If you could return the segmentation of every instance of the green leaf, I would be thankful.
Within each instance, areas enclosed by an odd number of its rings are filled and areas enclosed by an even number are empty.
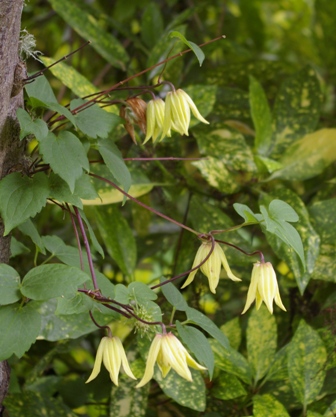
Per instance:
[[[324,366],[327,359],[327,354],[324,345],[317,332],[301,320],[288,349],[288,365],[289,379],[296,397],[306,410],[307,405],[315,401],[321,390],[325,377],[326,372]]]
[[[229,349],[229,343],[226,336],[222,333],[220,329],[214,324],[214,322],[202,313],[194,308],[189,307],[186,311],[188,321],[194,323],[200,327],[219,342],[225,349]]]
[[[276,157],[282,155],[288,146],[298,139],[315,130],[319,120],[322,100],[319,81],[313,69],[307,66],[286,80],[281,86],[276,99],[274,110],[276,137],[275,145],[272,151],[272,158],[277,159]]]
[[[44,395],[41,393],[29,390],[26,390],[21,393],[11,393],[6,398],[5,404],[6,408],[12,417],[17,417],[21,416],[30,417],[45,417],[47,412],[48,417],[76,417],[76,414],[71,411],[71,409],[62,402],[61,398],[55,398]]]
[[[103,29],[100,22],[92,15],[83,10],[80,6],[81,3],[78,3],[73,0],[50,0],[51,5],[58,14],[81,36],[86,40],[90,40],[93,48],[104,58],[114,66],[123,70],[127,68],[125,66],[129,59],[127,53],[123,47],[112,34]]]
[[[223,400],[229,400],[237,398],[246,395],[247,393],[244,387],[238,378],[225,372],[220,372],[220,373],[213,382],[211,390],[211,396]]]
[[[194,327],[185,325],[183,325],[178,321],[176,321],[176,327],[179,335],[183,342],[194,355],[199,363],[204,365],[208,369],[210,380],[213,376],[214,366],[214,355],[212,351],[211,346],[204,334]]]
[[[62,297],[57,299],[57,308],[55,312],[56,315],[70,315],[83,313],[92,310],[94,302],[91,298],[86,295],[82,293],[78,293],[70,299]]]
[[[42,75],[36,78],[35,78],[33,82],[25,84],[25,89],[30,99],[31,104],[32,104],[34,108],[34,102],[39,103],[37,102],[48,103],[46,102],[53,103],[58,103],[55,95],[48,81],[44,75]],[[36,99],[38,100],[33,100],[33,98]]]
[[[96,207],[95,210],[97,223],[100,234],[106,246],[107,251],[114,260],[125,275],[132,276],[136,265],[136,258],[137,256],[135,240],[131,229],[128,223],[122,215],[119,207],[111,205],[107,206]]]
[[[331,403],[330,405],[326,411],[323,415],[323,417],[333,417],[335,416],[336,408],[336,401],[333,401],[332,405]]]
[[[33,222],[29,219],[23,223],[18,226],[19,231],[29,237],[30,237],[33,242],[37,247],[42,254],[45,254],[45,248],[41,237],[38,232],[36,227]]]
[[[19,359],[26,352],[35,341],[39,333],[41,325],[41,318],[39,314],[31,308],[30,304],[23,307],[21,307],[16,304],[9,305],[0,307],[0,331],[1,335],[0,342],[0,361],[4,360],[15,354]]]
[[[105,256],[104,251],[102,247],[98,241],[98,239],[97,239],[93,229],[84,211],[83,210],[79,210],[79,212],[87,227],[89,234],[91,242],[94,248],[101,256],[103,259]]]
[[[196,370],[191,369],[193,381],[189,382],[181,377],[174,371],[169,372],[167,376],[163,378],[160,371],[155,371],[155,379],[158,383],[160,387],[167,396],[183,406],[198,411],[204,411],[206,406],[206,391],[204,381],[201,372]]]
[[[215,356],[215,367],[226,372],[231,375],[235,375],[248,385],[252,385],[252,371],[250,366],[244,356],[234,349],[230,348],[228,349],[224,349],[217,340],[211,339],[210,343]]]
[[[98,149],[106,165],[114,177],[121,185],[126,193],[129,189],[132,181],[130,173],[123,160],[121,154],[119,150],[113,142],[109,141],[100,140],[98,143]]]
[[[44,120],[40,119],[33,120],[27,112],[21,108],[17,108],[17,115],[20,125],[21,130],[20,135],[21,141],[26,135],[33,134],[37,139],[41,140],[46,137],[49,131],[48,126]]]
[[[323,172],[328,166],[336,160],[336,129],[331,129],[325,128],[309,134],[300,138],[294,143],[286,148],[279,160],[283,168],[274,172],[270,177],[269,180],[277,179],[294,180],[306,180],[316,176]]]
[[[252,224],[259,223],[262,218],[261,218],[260,214],[256,214],[246,205],[238,203],[234,203],[233,206],[235,210],[240,216],[244,218],[246,224],[247,223]]]
[[[5,264],[0,263],[0,305],[5,305],[14,303],[21,298],[19,287],[20,287],[20,277],[17,271],[13,268]]]
[[[272,143],[273,130],[272,125],[272,117],[268,102],[264,91],[262,87],[258,81],[252,76],[249,77],[250,82],[249,89],[249,98],[251,109],[251,113],[256,133],[255,136],[255,147],[258,153],[262,155],[267,155]]]
[[[232,348],[238,350],[241,343],[242,335],[242,331],[240,325],[239,318],[237,317],[228,321],[220,327],[221,331],[226,335]]]
[[[285,202],[277,199],[272,201],[267,209],[263,206],[259,206],[265,223],[265,227],[267,231],[275,235],[296,252],[300,259],[304,268],[306,266],[304,252],[302,241],[300,235],[294,227],[287,222],[290,221],[297,221],[298,217],[297,214],[291,206]]]
[[[75,189],[73,193],[70,190],[68,183],[55,173],[51,172],[49,176],[49,187],[50,191],[49,194],[49,198],[53,199],[60,203],[67,203],[77,207],[82,208],[83,206],[81,199],[78,194],[76,189],[77,183],[81,177],[76,181]]]
[[[282,404],[270,394],[266,394],[261,396],[257,395],[253,396],[253,415],[256,417],[270,417],[268,416],[277,417],[290,417],[285,408],[283,404]]]
[[[160,8],[158,4],[154,3],[149,3],[145,9],[141,19],[141,37],[146,46],[151,49],[155,45],[157,38],[161,36],[163,31],[163,20]]]
[[[29,298],[36,300],[45,300],[61,296],[69,298],[73,297],[76,293],[78,286],[88,280],[88,275],[84,272],[77,268],[61,264],[48,264],[46,265],[42,265],[31,269],[24,277],[21,289],[22,294]]]
[[[164,296],[171,305],[177,310],[181,311],[185,311],[188,309],[188,305],[186,301],[181,293],[171,282],[160,287],[162,292]],[[164,277],[163,276],[160,280],[161,282],[166,281]]]
[[[40,149],[45,162],[49,163],[54,172],[64,179],[69,186],[71,192],[74,192],[75,184],[76,180],[81,177],[83,170],[89,171],[90,168],[85,149],[79,139],[73,134],[67,131],[61,131],[58,136],[51,133],[40,144]]]
[[[42,173],[35,174],[32,178],[24,176],[17,172],[8,175],[0,181],[0,195],[7,197],[5,198],[0,198],[0,212],[5,224],[5,236],[14,228],[29,218],[35,216],[45,205],[49,193],[47,176]]]
[[[313,271],[312,278],[327,281],[336,282],[336,266],[335,262],[336,242],[336,237],[335,218],[334,214],[336,210],[336,199],[332,198],[324,201],[318,201],[310,207],[309,211],[314,228],[320,237],[321,239],[320,251]]]
[[[79,97],[83,97],[99,92],[99,89],[89,81],[82,75],[71,66],[68,65],[63,62],[59,62],[48,70],[66,86]],[[44,56],[40,56],[41,59],[46,66],[50,65],[56,62],[54,59]]]
[[[202,64],[205,58],[205,56],[203,52],[199,46],[192,42],[187,40],[180,32],[176,31],[171,31],[170,33],[170,37],[177,38],[178,38],[193,51],[197,58],[199,62],[200,66],[202,66]]]
[[[261,202],[267,203],[274,198],[279,198],[289,204],[292,209],[287,213],[288,207],[279,205],[278,207],[272,206],[273,215],[280,217],[285,215],[288,220],[299,217],[299,222],[296,227],[302,241],[304,250],[304,254],[306,261],[306,271],[303,270],[302,263],[297,254],[290,249],[286,243],[281,242],[279,238],[266,232],[267,239],[272,248],[279,258],[286,262],[288,266],[294,274],[297,284],[302,295],[307,286],[314,270],[320,247],[320,238],[311,223],[308,212],[303,202],[296,193],[280,186],[273,191],[272,196],[264,194]],[[291,210],[295,208],[295,213]],[[275,210],[278,210],[277,215]]]
[[[96,104],[88,107],[82,110],[75,114],[76,123],[79,129],[85,134],[91,138],[107,138],[109,134],[117,125],[121,123],[121,118],[113,113],[109,113],[102,109]],[[81,99],[71,100],[70,108],[73,112],[73,110],[87,102]]]
[[[129,298],[140,304],[144,304],[145,303],[149,300],[155,300],[158,298],[157,297],[156,293],[152,290],[145,284],[141,282],[132,282],[128,287]]]
[[[252,310],[248,323],[246,335],[247,339],[247,344],[248,360],[253,370],[255,382],[257,382],[265,376],[275,355],[277,344],[277,328],[274,316],[270,314],[266,308],[262,306],[259,310],[256,309]]]
[[[30,249],[26,246],[13,237],[11,237],[10,247],[11,257],[12,258],[19,255],[26,254],[30,252]]]

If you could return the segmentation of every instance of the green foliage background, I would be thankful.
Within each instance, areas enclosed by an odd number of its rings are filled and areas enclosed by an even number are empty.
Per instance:
[[[90,39],[92,44],[56,66],[25,88],[27,112],[18,111],[23,136],[33,138],[27,152],[37,143],[44,162],[49,164],[53,173],[47,176],[42,172],[27,177],[15,172],[0,182],[0,194],[10,196],[0,201],[0,210],[8,233],[13,232],[11,266],[0,265],[0,359],[8,359],[12,369],[10,392],[5,403],[9,416],[141,416],[145,417],[202,416],[206,417],[333,416],[336,411],[336,291],[335,248],[336,134],[335,120],[336,2],[327,0],[269,0],[131,1],[31,0],[24,6],[22,26],[34,35],[45,65],[63,57]],[[178,336],[198,361],[206,365],[213,377],[193,370],[193,384],[181,379],[173,370],[164,380],[158,372],[151,384],[136,391],[134,382],[121,375],[119,388],[112,385],[104,369],[95,381],[85,386],[101,335],[87,314],[96,302],[76,291],[84,282],[90,289],[89,266],[83,253],[84,271],[79,270],[79,257],[71,222],[55,204],[47,204],[47,197],[77,206],[87,226],[99,285],[103,294],[124,303],[136,303],[167,323],[174,307]],[[74,116],[70,111],[81,104],[78,99],[105,89],[187,47],[168,34],[175,30],[197,45],[224,34],[226,38],[205,46],[202,67],[192,52],[167,63],[162,77],[187,91],[211,125],[200,125],[193,120],[188,137],[176,134],[158,144],[135,145],[124,130],[115,105],[104,111],[96,105]],[[244,222],[252,225],[219,236],[249,252],[260,250],[275,267],[286,313],[276,308],[273,316],[264,307],[242,315],[254,257],[250,258],[229,247],[224,249],[231,267],[244,282],[238,284],[222,278],[215,295],[210,294],[206,278],[199,271],[194,283],[181,293],[182,279],[153,293],[148,286],[190,269],[199,244],[198,238],[129,201],[124,204],[122,194],[103,183],[88,180],[87,170],[111,179],[142,202],[201,232],[229,228]],[[150,340],[133,332],[133,324],[101,305],[93,313],[99,324],[112,323],[112,332],[122,338],[135,376],[141,377]],[[66,117],[69,129],[54,135],[45,123],[54,111]],[[129,82],[134,87],[151,84],[163,68],[157,68]],[[126,161],[122,158],[165,157],[202,158],[196,161]],[[283,200],[297,212],[298,223],[284,206],[269,206],[272,200]],[[44,67],[30,58],[27,67],[31,74]],[[110,93],[112,99],[127,99],[127,91]],[[101,156],[106,165],[88,164]],[[140,144],[144,135],[136,132]]]

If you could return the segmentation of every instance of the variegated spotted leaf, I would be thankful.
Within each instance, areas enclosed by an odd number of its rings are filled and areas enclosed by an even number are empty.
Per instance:
[[[277,179],[294,180],[305,180],[316,176],[323,172],[328,166],[336,160],[336,128],[325,128],[312,133],[311,133],[299,138],[285,149],[278,161],[282,166],[282,168],[276,171],[270,176],[269,180]]]
[[[320,250],[312,276],[313,279],[336,282],[336,266],[335,262],[336,242],[336,226],[335,224],[336,198],[316,202],[310,207],[309,212],[312,219],[312,224],[319,235],[321,239]]]
[[[193,369],[191,371],[193,381],[189,382],[181,377],[174,371],[169,372],[167,376],[163,378],[161,373],[157,368],[155,374],[155,379],[165,394],[182,406],[198,411],[204,411],[206,406],[206,387],[201,372]]]
[[[228,321],[220,327],[220,328],[227,337],[230,343],[230,346],[235,349],[238,350],[241,343],[242,335],[242,331],[240,325],[239,318],[237,317]]]
[[[323,415],[323,417],[334,417],[336,412],[336,399],[332,404],[331,403],[329,407],[328,407],[326,411]]]
[[[288,349],[288,367],[289,379],[293,390],[297,398],[305,408],[316,399],[320,392],[324,382],[326,372],[324,366],[327,359],[327,355],[325,347],[321,339],[316,331],[301,320]]]
[[[223,400],[228,400],[240,397],[246,395],[247,393],[243,385],[238,378],[225,372],[220,372],[218,376],[214,379],[213,384],[211,388],[211,396]]]
[[[281,86],[277,96],[274,108],[274,112],[276,136],[275,145],[272,151],[272,158],[277,159],[291,143],[301,138],[305,135],[315,130],[319,119],[320,111],[322,100],[320,85],[314,70],[308,66],[287,79]]]
[[[282,404],[270,394],[266,394],[261,396],[256,394],[253,398],[253,413],[254,417],[290,417],[283,404]]]
[[[253,309],[249,318],[246,335],[247,339],[247,343],[248,361],[253,371],[255,383],[265,376],[274,358],[277,345],[277,328],[274,316],[269,313],[265,306],[261,306],[260,310]]]

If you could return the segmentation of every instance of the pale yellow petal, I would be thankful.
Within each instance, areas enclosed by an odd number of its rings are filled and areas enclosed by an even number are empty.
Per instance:
[[[181,90],[193,114],[197,119],[206,124],[209,124],[209,122],[201,115],[196,106],[194,102],[191,98],[185,91]]]
[[[139,388],[145,385],[151,379],[152,379],[154,372],[154,368],[161,346],[161,342],[162,336],[161,334],[157,334],[154,339],[152,343],[149,351],[144,375],[140,382],[136,385],[136,388]]]
[[[174,335],[170,333],[164,337],[162,345],[162,352],[168,359],[171,366],[180,376],[189,381],[192,381],[192,377],[186,361],[185,348],[181,343]]]
[[[133,379],[137,379],[130,368],[126,354],[122,344],[119,338],[116,337],[114,338],[115,342],[115,346],[118,351],[121,359],[122,366],[124,371],[129,377]]]
[[[116,349],[116,346],[114,340],[116,338],[109,338],[106,345],[103,356],[103,362],[110,375],[110,377],[113,383],[117,386],[118,386],[118,377],[121,365],[121,358],[118,349]]]
[[[260,272],[260,263],[255,263],[257,264],[254,264],[252,272],[250,285],[248,291],[246,303],[242,313],[240,314],[244,314],[249,308],[252,304],[256,298],[257,292],[258,283]]]
[[[96,378],[99,373],[101,369],[101,366],[103,355],[104,350],[106,342],[107,337],[103,337],[98,347],[94,365],[91,375],[89,377],[86,382],[87,383],[91,382],[92,380]]]
[[[233,274],[227,261],[226,255],[225,254],[222,248],[218,245],[220,252],[220,254],[221,262],[229,278],[234,281],[241,281],[241,279],[237,277]]]

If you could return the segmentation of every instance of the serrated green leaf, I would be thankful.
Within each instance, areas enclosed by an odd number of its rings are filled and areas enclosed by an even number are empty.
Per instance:
[[[127,53],[123,47],[112,34],[104,30],[94,16],[88,13],[81,8],[79,3],[72,0],[49,0],[54,9],[76,32],[86,40],[90,40],[93,48],[104,58],[113,65],[125,71],[126,66],[125,66],[129,59]]]
[[[25,276],[22,283],[21,290],[22,294],[29,298],[36,300],[46,300],[57,297],[63,296],[69,298],[73,297],[76,293],[78,286],[88,280],[88,275],[84,272],[77,268],[61,264],[48,264],[46,265],[41,265],[31,269]]]
[[[158,369],[155,373],[155,379],[158,383],[160,387],[167,396],[183,406],[198,411],[204,411],[206,406],[206,394],[204,381],[201,372],[191,369],[193,381],[189,382],[181,377],[175,372],[170,372],[164,379]]]
[[[20,136],[21,141],[26,135],[33,134],[37,139],[41,140],[47,136],[48,132],[48,126],[44,120],[40,119],[33,120],[27,112],[21,108],[17,108],[17,115],[20,125],[21,129]]]
[[[76,189],[77,181],[79,181],[81,177],[76,181],[75,189],[73,193],[71,191],[67,182],[55,173],[51,172],[48,179],[49,181],[49,187],[50,191],[49,194],[49,198],[53,199],[60,203],[67,203],[77,207],[82,208],[83,206],[81,199],[78,194]]]
[[[171,282],[160,287],[162,292],[164,296],[171,305],[176,308],[176,310],[182,311],[186,311],[188,309],[188,305],[186,301],[181,293]],[[160,280],[161,282],[165,281],[165,278],[162,277]]]
[[[36,227],[33,222],[29,219],[27,221],[18,226],[19,231],[29,237],[30,237],[33,242],[37,247],[42,254],[45,254],[45,248],[41,237]]]
[[[25,89],[30,99],[31,103],[34,108],[34,101],[32,98],[36,99],[43,103],[51,102],[58,103],[55,95],[48,81],[44,75],[42,75],[36,78],[35,78],[33,82],[25,84]]]
[[[8,265],[4,264],[0,264],[0,305],[5,305],[14,303],[19,300],[21,297],[19,289],[20,285],[20,277],[17,271],[13,268]]]
[[[266,308],[263,306],[259,310],[253,309],[249,318],[246,335],[247,339],[247,344],[248,360],[253,370],[255,382],[257,382],[265,376],[275,355],[277,344],[277,328],[274,316],[270,314]]]
[[[132,276],[136,263],[137,254],[135,240],[131,228],[121,213],[119,207],[111,205],[107,206],[96,207],[95,210],[98,227],[100,234],[106,246],[107,251],[114,260],[125,275]]]
[[[178,321],[176,321],[176,327],[179,335],[183,342],[188,348],[195,356],[198,362],[206,367],[209,373],[210,380],[212,379],[214,368],[214,356],[212,351],[211,346],[208,341],[204,334],[197,329],[191,326],[183,325]]]
[[[69,186],[71,192],[74,192],[75,184],[76,180],[81,177],[83,170],[90,171],[89,163],[85,149],[79,139],[73,134],[67,131],[61,131],[58,136],[52,133],[48,134],[47,138],[40,143],[40,150],[46,163],[49,163],[54,172],[64,179]]]
[[[57,64],[50,68],[51,73],[63,83],[66,86],[79,97],[83,97],[99,92],[99,89],[89,81],[81,74],[72,67],[68,65],[63,62],[58,62]],[[40,58],[46,66],[50,65],[56,62],[53,58],[42,56]]]
[[[32,178],[24,176],[17,172],[15,172],[3,178],[0,182],[0,195],[6,195],[6,198],[0,198],[0,212],[5,224],[5,236],[14,228],[29,218],[34,216],[45,206],[49,192],[47,175],[40,173],[35,174]]]
[[[253,398],[253,415],[256,417],[290,417],[285,408],[283,404],[282,404],[270,394],[266,394],[261,396],[256,394]]]
[[[170,33],[170,37],[179,39],[193,51],[197,58],[199,62],[199,65],[202,66],[202,64],[205,58],[205,56],[203,52],[199,46],[192,42],[187,40],[180,32],[176,31],[171,31]]]
[[[75,128],[76,126],[76,121],[73,115],[67,108],[56,102],[56,103],[52,101],[42,101],[36,98],[31,98],[32,104],[34,108],[42,107],[56,112],[63,116],[67,119],[72,123]],[[36,138],[39,139],[41,138]]]
[[[336,129],[329,129],[325,128],[304,136],[288,147],[287,148],[279,160],[283,168],[274,172],[269,179],[270,180],[276,179],[276,178],[288,180],[305,180],[316,176],[323,172],[330,164],[336,160]]]
[[[39,333],[41,325],[41,318],[39,314],[31,308],[30,304],[22,307],[15,304],[0,307],[0,331],[1,335],[0,342],[0,360],[5,360],[14,354],[20,358],[30,347],[35,341]]]
[[[82,293],[78,293],[73,297],[69,299],[62,297],[57,299],[57,307],[55,313],[57,315],[68,315],[79,314],[85,312],[89,312],[93,307],[94,301],[89,297]]]
[[[327,354],[324,345],[317,332],[301,320],[288,349],[288,365],[289,379],[294,392],[297,398],[305,408],[316,399],[322,388],[326,372],[324,366],[327,358]]]
[[[109,113],[102,109],[97,105],[92,105],[75,114],[76,123],[79,129],[85,134],[91,138],[107,138],[109,134],[117,125],[121,123],[121,118],[113,113]],[[70,105],[70,109],[73,110],[87,102],[81,99],[76,99],[71,101]]]
[[[336,282],[336,265],[335,261],[336,243],[335,213],[336,211],[336,199],[332,198],[324,201],[319,201],[315,203],[310,207],[309,211],[314,228],[320,237],[321,239],[320,251],[313,271],[312,278],[327,281]]]
[[[114,177],[121,185],[126,192],[128,191],[131,185],[132,181],[130,173],[123,160],[121,154],[119,150],[113,142],[109,141],[99,140],[98,143],[98,149],[106,165]]]
[[[213,386],[211,388],[211,396],[223,400],[229,400],[237,398],[246,395],[247,393],[244,387],[237,377],[229,374],[225,372],[221,372],[213,382]]]
[[[229,349],[229,343],[226,336],[222,333],[220,329],[214,324],[214,322],[202,313],[194,308],[189,307],[186,311],[188,321],[194,323],[200,327],[220,343],[224,348]]]
[[[255,138],[254,144],[256,149],[259,154],[263,155],[267,155],[272,143],[273,130],[272,125],[272,116],[265,93],[262,87],[258,81],[252,76],[249,77],[250,82],[249,89],[249,100],[251,108],[251,113],[256,133]]]
[[[321,103],[321,96],[320,85],[315,72],[312,68],[306,67],[286,80],[281,86],[277,96],[274,108],[274,113],[276,128],[276,138],[275,145],[272,151],[272,157],[277,159],[291,143],[311,132],[316,128],[319,119]]]

